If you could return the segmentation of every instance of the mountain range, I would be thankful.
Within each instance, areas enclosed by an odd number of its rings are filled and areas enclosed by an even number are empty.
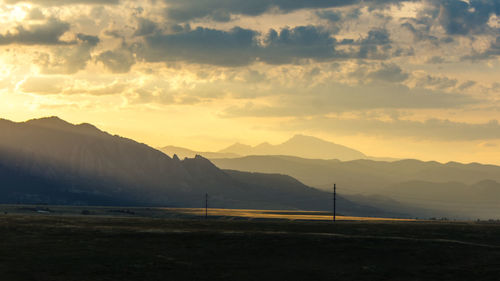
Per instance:
[[[187,157],[193,157],[196,155],[201,155],[207,158],[236,158],[244,156],[257,155],[286,155],[312,159],[336,159],[346,161],[360,159],[367,159],[389,161],[394,161],[398,159],[386,158],[370,157],[359,151],[346,146],[323,140],[315,137],[298,134],[281,144],[273,145],[266,142],[253,146],[237,143],[216,152],[206,152],[196,151],[181,147],[175,146],[165,146],[158,149],[169,155],[177,155],[182,158]]]
[[[94,205],[165,206],[178,207],[203,207],[205,193],[209,194],[210,207],[277,209],[331,210],[331,193],[309,187],[287,175],[221,170],[204,157],[198,156],[181,160],[175,155],[171,157],[144,144],[102,131],[90,124],[73,125],[56,117],[50,117],[18,123],[0,119],[0,203],[32,203]],[[355,203],[340,196],[337,202],[342,214],[365,216],[383,216],[396,215],[373,207]]]
[[[214,164],[223,169],[234,169],[245,171],[286,174],[298,179],[308,185],[327,191],[336,183],[340,193],[354,201],[367,204],[396,212],[410,213],[416,216],[446,216],[462,218],[498,218],[500,213],[500,166],[486,165],[477,163],[463,164],[455,162],[443,163],[432,161],[427,162],[409,159],[390,162],[367,160],[367,159],[348,161],[313,159],[305,159],[292,156],[247,156],[239,158],[211,159]]]

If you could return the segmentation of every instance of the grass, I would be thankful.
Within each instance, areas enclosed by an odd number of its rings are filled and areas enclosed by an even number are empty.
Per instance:
[[[332,213],[316,211],[293,211],[271,210],[232,209],[224,209],[210,208],[208,212],[210,216],[223,217],[236,217],[254,219],[274,219],[297,220],[320,221],[332,221]],[[335,219],[346,221],[346,220],[353,221],[411,221],[411,219],[378,218],[376,217],[359,217],[338,215]],[[197,216],[205,216],[205,209],[201,208],[169,208],[163,210],[167,211],[180,213]]]
[[[7,214],[0,215],[0,281],[33,280],[39,281],[162,280],[497,280],[500,275],[500,225],[489,223],[409,221],[340,221],[334,224],[330,222],[262,218],[221,215],[205,220],[185,210],[162,210],[143,208],[93,208],[45,206],[50,213],[38,213],[36,208],[13,206],[0,206]],[[80,215],[82,210],[87,210],[91,215]],[[288,211],[280,215],[297,215]]]

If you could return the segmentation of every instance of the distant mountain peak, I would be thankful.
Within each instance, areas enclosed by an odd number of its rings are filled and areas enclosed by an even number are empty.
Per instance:
[[[239,141],[228,147],[217,152],[222,153],[233,153],[243,155],[247,154],[248,152],[252,150],[252,146],[239,143]]]
[[[104,134],[104,132],[99,129],[95,126],[89,123],[83,123],[76,125],[68,122],[56,116],[49,116],[51,117],[46,117],[28,120],[23,124],[51,129],[67,131],[70,131],[75,133],[79,133],[97,135]]]
[[[316,137],[312,136],[305,135],[301,134],[296,134],[291,138],[284,143],[293,142],[317,142],[328,143],[332,143]]]
[[[104,132],[95,126],[89,123],[82,123],[80,124],[75,126],[77,129],[83,131],[87,133],[91,133],[102,134],[106,132]]]
[[[239,154],[243,156],[248,155],[287,155],[312,159],[338,159],[344,161],[360,159],[365,159],[368,157],[361,152],[354,149],[315,137],[301,134],[297,134],[281,144],[273,145],[265,142],[256,146],[252,146],[236,143],[218,152]]]
[[[272,145],[268,142],[264,142],[260,144],[254,147],[254,148],[259,149],[272,147]]]
[[[238,142],[234,143],[235,144],[229,146],[228,148],[248,148],[252,146],[244,144],[243,144],[239,142]]]
[[[317,138],[312,136],[301,134],[296,134],[294,135],[293,135],[291,139],[300,138],[310,138],[319,139]]]
[[[34,119],[29,120],[24,123],[28,124],[33,125],[38,125],[50,127],[62,127],[73,126],[71,123],[67,122],[56,116],[49,116],[51,117],[46,117]]]

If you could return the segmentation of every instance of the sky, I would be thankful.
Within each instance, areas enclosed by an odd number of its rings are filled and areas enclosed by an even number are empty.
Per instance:
[[[216,151],[236,142],[254,145],[266,141],[277,145],[296,134],[311,135],[351,147],[371,156],[500,164],[500,0],[418,0],[412,1],[378,0],[165,0],[136,1],[119,0],[0,0],[0,118],[18,121],[55,115],[72,123],[91,123],[108,132],[135,139],[155,147],[174,145],[205,151]]]

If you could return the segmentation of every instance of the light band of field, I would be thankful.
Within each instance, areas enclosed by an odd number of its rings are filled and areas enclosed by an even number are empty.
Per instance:
[[[280,210],[263,210],[241,209],[231,209],[209,208],[208,211],[208,216],[216,216],[237,217],[263,219],[277,219],[300,220],[307,220],[330,221],[332,220],[332,214],[327,214],[323,211],[302,211]],[[390,218],[368,217],[343,216],[336,215],[336,220],[355,221],[416,221],[413,219],[402,219]],[[205,208],[161,208],[164,210],[180,213],[199,216],[205,216]]]

